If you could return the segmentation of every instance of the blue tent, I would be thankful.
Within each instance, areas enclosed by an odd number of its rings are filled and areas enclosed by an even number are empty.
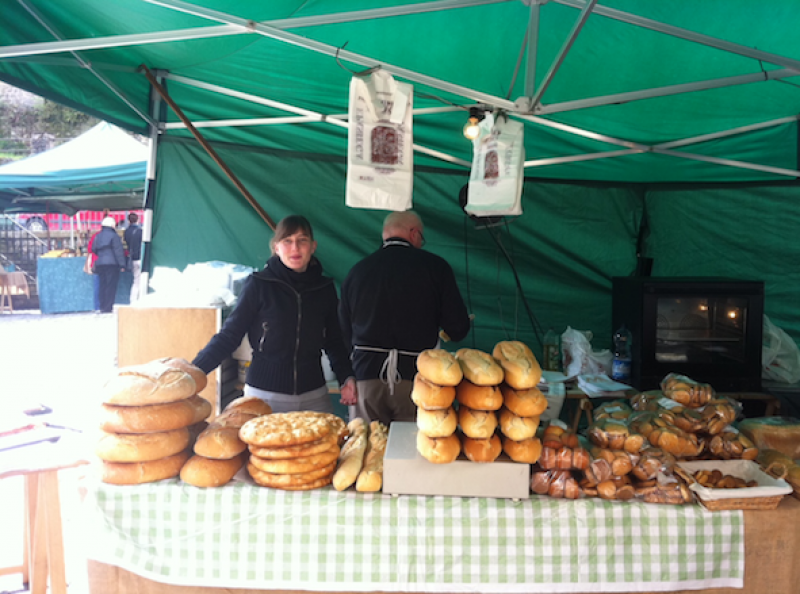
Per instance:
[[[9,213],[22,212],[62,212],[71,215],[80,210],[121,210],[136,209],[142,206],[148,151],[147,146],[115,126],[102,122],[82,135],[55,148],[22,160],[0,166],[0,211]]]

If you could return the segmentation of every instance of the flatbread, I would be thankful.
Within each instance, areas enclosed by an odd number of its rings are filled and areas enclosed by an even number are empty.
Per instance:
[[[276,474],[297,474],[306,473],[321,468],[337,461],[340,449],[337,447],[329,451],[314,455],[300,458],[286,459],[266,459],[251,455],[250,461],[255,467],[264,472]]]
[[[310,443],[296,446],[274,447],[261,447],[253,445],[248,447],[252,455],[267,459],[284,459],[304,457],[325,452],[337,447],[338,437],[332,433],[324,438]]]
[[[329,417],[335,416],[325,413],[305,411],[301,412],[277,413],[254,418],[246,422],[240,429],[240,439],[250,445],[255,445],[261,447],[294,446],[318,441],[332,433],[337,434]]]
[[[332,476],[336,466],[335,462],[310,472],[298,474],[275,474],[261,471],[250,462],[247,465],[247,469],[250,475],[256,483],[262,486],[287,490],[308,490],[323,487],[329,484],[332,480]]]

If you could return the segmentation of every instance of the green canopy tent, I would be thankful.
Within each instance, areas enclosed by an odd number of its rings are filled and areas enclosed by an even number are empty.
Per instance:
[[[634,272],[638,251],[653,258],[655,275],[719,275],[765,279],[768,315],[800,340],[800,322],[795,303],[800,284],[800,248],[792,239],[799,220],[797,115],[800,104],[800,43],[794,30],[800,5],[786,1],[756,6],[748,2],[666,2],[554,0],[446,0],[415,2],[206,0],[190,3],[179,0],[67,0],[57,3],[23,0],[4,8],[0,69],[2,80],[157,139],[157,161],[149,198],[154,210],[150,264],[177,266],[209,258],[259,265],[267,255],[268,228],[172,112],[159,101],[139,66],[146,65],[273,220],[295,211],[312,218],[326,269],[339,281],[354,262],[377,246],[382,213],[345,207],[348,87],[352,72],[377,65],[414,86],[414,207],[424,217],[429,248],[451,260],[477,322],[473,341],[483,348],[505,335],[536,344],[526,305],[543,326],[592,329],[598,347],[608,346],[610,334],[610,277]],[[462,213],[457,197],[468,176],[472,145],[460,135],[470,107],[506,112],[524,124],[526,171],[521,214],[499,227],[478,230]]]

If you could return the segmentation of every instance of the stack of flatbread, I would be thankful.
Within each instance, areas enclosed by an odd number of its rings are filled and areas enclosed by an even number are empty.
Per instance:
[[[244,423],[239,432],[240,439],[247,444],[250,454],[247,470],[255,482],[262,486],[286,490],[309,490],[323,487],[331,483],[340,451],[340,443],[347,436],[348,430],[343,420],[333,414],[304,411],[302,412],[278,413],[256,418]]]

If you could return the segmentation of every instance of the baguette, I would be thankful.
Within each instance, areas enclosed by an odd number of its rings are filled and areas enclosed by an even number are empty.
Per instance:
[[[202,488],[217,487],[227,484],[244,464],[245,456],[239,456],[229,459],[212,459],[194,455],[184,464],[180,471],[180,477],[182,481],[193,486]]]
[[[356,490],[360,492],[376,492],[381,490],[382,486],[383,463],[386,447],[388,435],[388,431],[387,427],[377,421],[371,421],[369,431],[369,441],[362,469],[358,476],[356,483]]]
[[[218,460],[234,458],[246,450],[248,445],[239,438],[240,429],[246,422],[259,416],[240,409],[235,408],[224,412],[211,423],[197,438],[194,445],[194,453],[200,456]]]
[[[342,448],[339,457],[338,465],[333,477],[333,486],[338,491],[343,491],[355,483],[362,469],[368,441],[367,427],[365,421],[360,418],[356,418],[347,425],[351,436]]]

